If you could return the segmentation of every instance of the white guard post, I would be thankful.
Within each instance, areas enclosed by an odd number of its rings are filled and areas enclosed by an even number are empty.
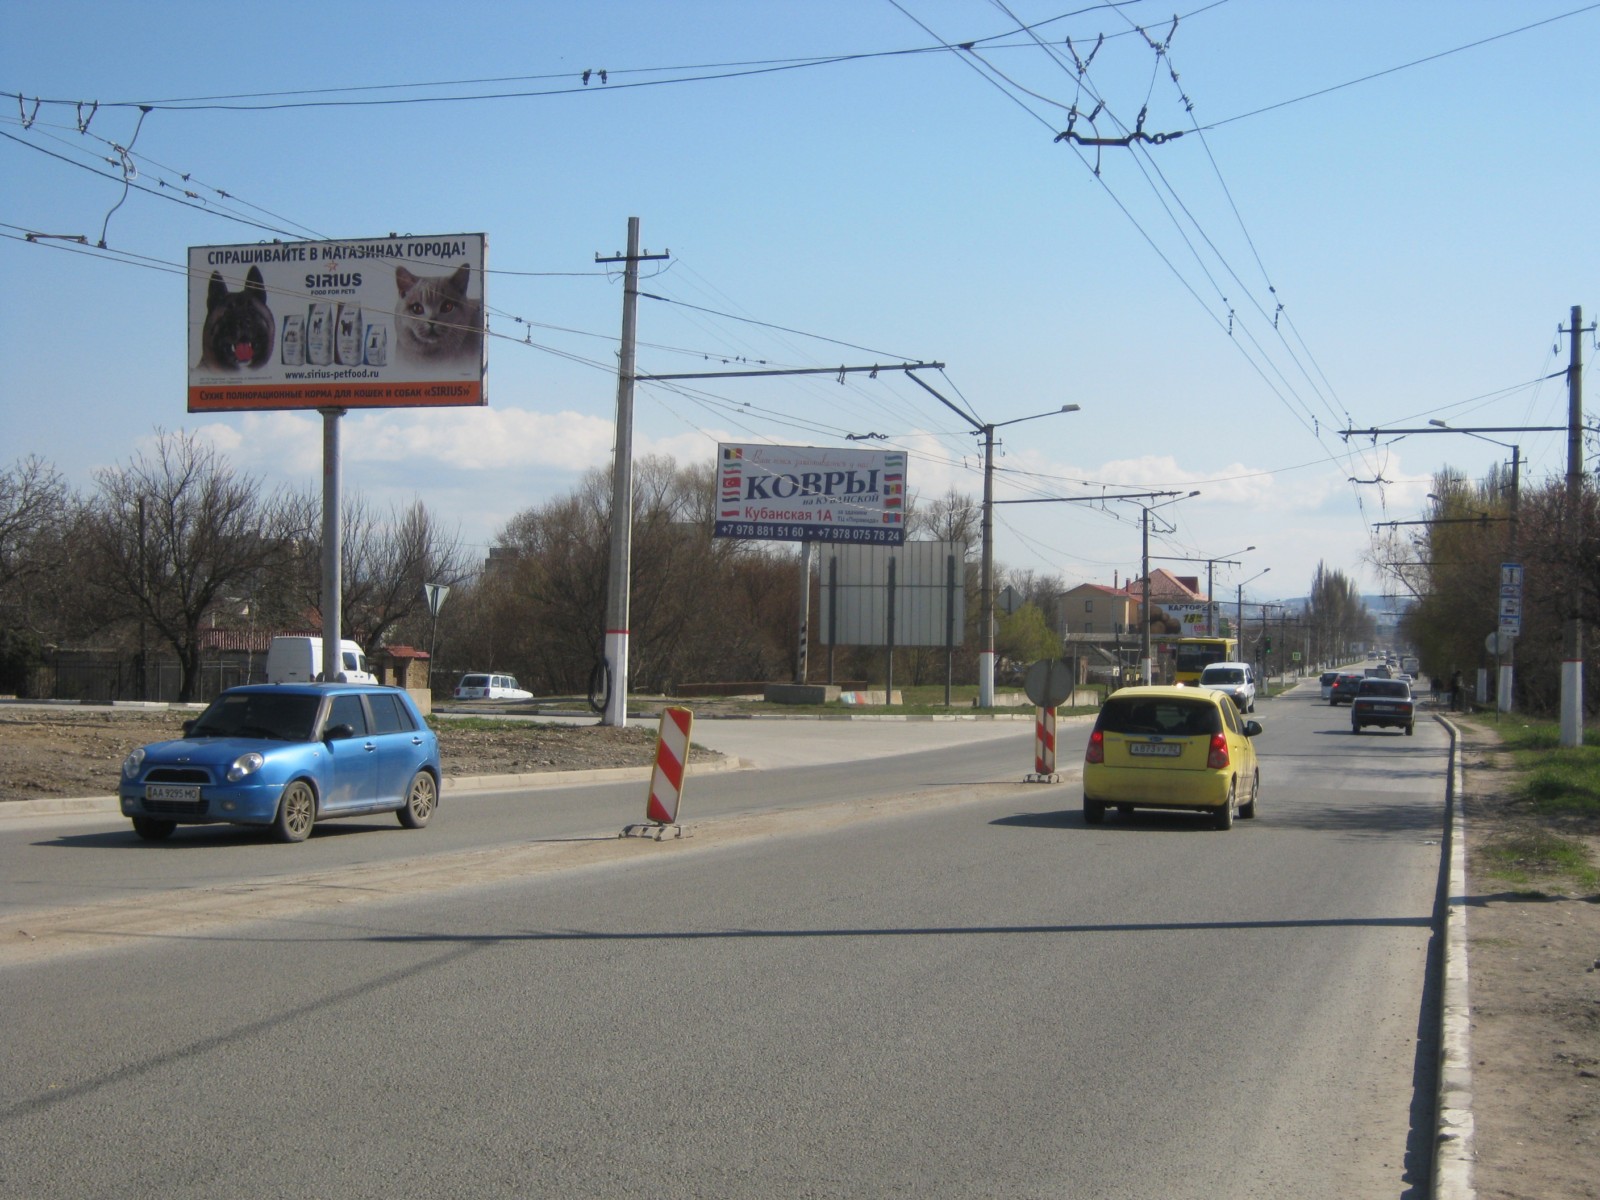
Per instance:
[[[1059,778],[1056,771],[1056,732],[1057,710],[1056,706],[1040,706],[1036,712],[1035,773],[1026,778],[1025,782],[1057,782]]]
[[[659,728],[656,757],[647,799],[646,824],[632,824],[625,827],[619,836],[652,836],[659,842],[669,828],[679,839],[684,836],[682,828],[677,822],[677,813],[684,783],[693,719],[692,709],[670,706],[663,711]]]

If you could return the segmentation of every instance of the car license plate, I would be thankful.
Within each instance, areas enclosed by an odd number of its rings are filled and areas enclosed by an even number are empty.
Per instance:
[[[154,801],[199,801],[201,788],[197,785],[147,784],[146,789],[146,799]]]
[[[1128,746],[1128,751],[1132,756],[1175,757],[1181,755],[1182,747],[1180,743],[1152,743],[1130,742]]]
[[[1371,709],[1376,712],[1390,713],[1396,711],[1395,706],[1391,704],[1374,704]]]

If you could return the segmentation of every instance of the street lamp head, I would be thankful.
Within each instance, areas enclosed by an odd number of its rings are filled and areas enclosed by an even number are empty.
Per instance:
[[[1449,427],[1447,423],[1440,419],[1430,419],[1428,423],[1433,426],[1444,429],[1448,429]]]
[[[1080,406],[1075,403],[1062,405],[1060,411],[1064,413],[1080,411]]]
[[[1187,498],[1191,498],[1197,496],[1201,494],[1200,489],[1190,491]]]

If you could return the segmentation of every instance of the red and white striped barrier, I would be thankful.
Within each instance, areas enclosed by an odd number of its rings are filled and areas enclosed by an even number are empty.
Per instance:
[[[1035,778],[1053,777],[1056,772],[1056,725],[1057,711],[1055,706],[1042,706],[1037,709],[1036,722],[1035,755]]]
[[[667,826],[676,823],[686,770],[693,718],[692,709],[674,706],[664,709],[660,722],[655,764],[650,783],[646,815],[648,821]]]

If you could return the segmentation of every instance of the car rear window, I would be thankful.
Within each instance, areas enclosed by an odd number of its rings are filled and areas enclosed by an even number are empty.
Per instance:
[[[467,675],[462,677],[461,681],[459,686],[465,688],[482,688],[488,686],[488,677],[484,675]]]
[[[374,725],[373,732],[379,734],[406,732],[414,729],[414,724],[409,713],[397,695],[386,693],[369,693],[368,698]]]
[[[1405,681],[1376,679],[1367,679],[1362,681],[1358,692],[1358,696],[1377,696],[1389,698],[1410,698],[1410,687]]]
[[[1331,685],[1338,677],[1337,672],[1324,672],[1320,678],[1320,684],[1323,686]]]
[[[1113,697],[1106,701],[1097,720],[1096,728],[1103,732],[1140,735],[1183,736],[1211,735],[1222,732],[1222,719],[1217,706],[1207,701],[1160,697]]]

